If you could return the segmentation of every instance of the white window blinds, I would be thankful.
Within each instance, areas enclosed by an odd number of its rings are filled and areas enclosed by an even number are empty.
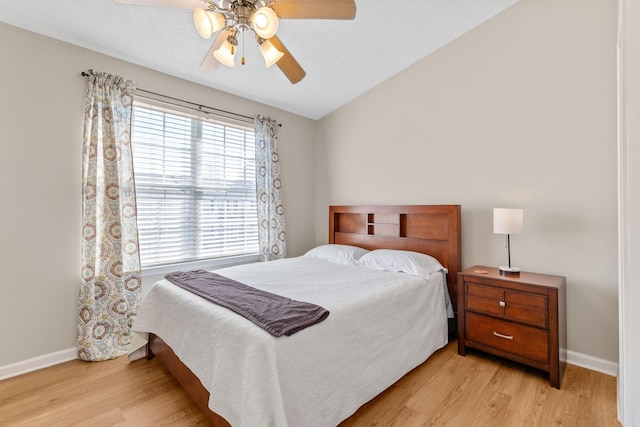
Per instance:
[[[254,131],[252,125],[205,114],[200,115],[154,101],[136,100],[133,107],[132,136],[141,263],[143,267],[148,267],[207,259],[258,253],[258,238],[255,178],[255,154]]]

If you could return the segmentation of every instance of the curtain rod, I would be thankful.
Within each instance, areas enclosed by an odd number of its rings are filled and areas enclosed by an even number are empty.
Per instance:
[[[154,92],[150,91],[140,88],[136,88],[137,91],[145,92],[145,93],[158,96],[180,102],[192,105],[196,107],[200,110],[204,108],[224,113],[233,115],[239,117],[248,118],[246,119],[254,120],[254,117],[249,116],[225,110],[200,104],[185,100]],[[81,72],[81,76],[86,77],[90,76],[91,69],[89,72],[83,71]],[[282,123],[277,123],[277,127],[282,127]]]

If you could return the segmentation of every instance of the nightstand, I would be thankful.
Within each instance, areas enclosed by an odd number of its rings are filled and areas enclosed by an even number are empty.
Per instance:
[[[515,274],[505,274],[495,267],[475,266],[458,273],[458,354],[465,356],[467,348],[473,348],[528,365],[548,372],[551,386],[560,388],[566,364],[566,277],[526,272]],[[561,348],[563,352],[563,360],[559,359]]]

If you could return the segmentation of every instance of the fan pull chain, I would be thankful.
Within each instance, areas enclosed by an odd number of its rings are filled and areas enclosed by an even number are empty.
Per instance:
[[[244,67],[245,63],[245,58],[244,54],[245,44],[245,34],[243,31],[242,36],[242,64]]]

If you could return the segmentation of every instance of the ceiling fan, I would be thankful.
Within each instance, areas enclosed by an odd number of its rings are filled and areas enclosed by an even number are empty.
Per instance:
[[[201,64],[201,70],[213,70],[220,63],[230,67],[235,66],[235,54],[239,36],[251,30],[254,34],[267,67],[276,64],[290,81],[295,85],[307,75],[304,70],[276,35],[279,19],[338,19],[349,20],[355,18],[356,9],[355,0],[112,0],[116,3],[194,9],[194,23],[199,34],[206,39],[210,39],[214,33],[219,32]],[[244,65],[244,56],[241,61]]]

